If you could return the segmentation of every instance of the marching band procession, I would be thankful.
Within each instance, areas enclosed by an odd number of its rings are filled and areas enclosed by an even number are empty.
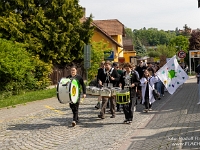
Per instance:
[[[98,118],[105,119],[106,108],[108,108],[111,114],[111,118],[115,118],[116,110],[119,111],[122,107],[124,115],[124,121],[121,121],[125,124],[131,124],[134,119],[133,115],[136,108],[138,102],[144,106],[143,112],[147,113],[152,110],[152,106],[155,101],[161,99],[161,96],[164,96],[164,85],[156,74],[159,69],[158,64],[153,66],[152,63],[147,63],[140,61],[139,65],[135,66],[134,64],[128,63],[120,64],[116,63],[112,63],[109,61],[101,61],[96,78],[96,86],[86,86],[81,76],[77,74],[77,70],[76,66],[71,66],[71,74],[67,77],[62,78],[58,84],[57,89],[57,97],[60,103],[65,104],[68,102],[73,114],[73,119],[72,124],[73,128],[79,121],[78,112],[79,106],[81,99],[81,86],[82,88],[82,98],[84,99],[86,95],[91,95],[97,98],[97,104],[95,108],[100,110]]]

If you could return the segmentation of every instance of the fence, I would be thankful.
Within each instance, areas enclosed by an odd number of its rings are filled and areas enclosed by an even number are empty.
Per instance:
[[[50,74],[50,78],[52,82],[52,85],[54,85],[58,83],[62,77],[66,77],[70,75],[70,67],[61,68],[55,67],[54,66],[52,74]],[[77,74],[81,75],[85,81],[86,77],[85,72],[83,68],[79,67],[78,69],[77,67]]]

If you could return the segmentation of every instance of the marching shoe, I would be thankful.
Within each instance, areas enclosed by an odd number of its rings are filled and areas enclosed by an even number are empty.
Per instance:
[[[115,118],[115,115],[113,115],[109,118]]]
[[[95,107],[97,109],[101,108],[100,107],[100,103],[99,101]]]
[[[126,118],[123,123],[125,123],[125,125],[128,121]]]
[[[152,108],[147,109],[150,111],[152,111]]]
[[[95,108],[98,109],[100,108],[96,105]]]
[[[131,124],[133,122],[131,121],[127,121],[127,124]]]
[[[147,109],[145,109],[142,111],[148,113],[149,110]]]
[[[99,115],[98,116],[99,118],[104,119],[105,119],[105,116]]]
[[[72,127],[75,127],[76,126],[76,122],[74,121],[72,121]]]

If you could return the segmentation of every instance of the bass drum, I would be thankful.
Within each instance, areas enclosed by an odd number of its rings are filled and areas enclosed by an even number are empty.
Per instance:
[[[57,86],[57,97],[59,102],[63,104],[69,103],[73,103],[74,104],[78,102],[80,95],[80,87],[79,83],[76,79],[62,78],[61,79]]]

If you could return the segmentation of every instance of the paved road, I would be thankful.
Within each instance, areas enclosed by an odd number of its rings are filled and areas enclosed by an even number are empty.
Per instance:
[[[111,118],[109,113],[106,114],[106,119],[100,120],[102,119],[97,118],[99,111],[94,109],[94,105],[96,104],[96,97],[88,97],[80,107],[80,123],[75,128],[71,127],[72,113],[68,105],[61,104],[54,98],[29,103],[25,105],[20,105],[15,108],[5,109],[0,109],[0,150],[39,149],[44,150],[48,149],[57,150],[86,149],[93,150],[99,149],[112,150],[121,150],[128,149],[132,150],[149,149],[171,149],[188,148],[187,144],[180,146],[173,146],[173,143],[182,143],[186,141],[182,138],[197,138],[193,142],[200,142],[199,126],[200,110],[197,104],[197,87],[195,83],[196,79],[191,78],[180,88],[177,91],[174,95],[170,95],[166,92],[164,97],[160,100],[155,102],[153,106],[153,111],[147,114],[142,112],[143,106],[139,104],[134,115],[134,120],[131,125],[123,124],[124,116],[122,112],[117,112],[116,118]],[[200,145],[194,146],[190,144],[189,148],[196,148]],[[190,143],[192,140],[185,139]]]

